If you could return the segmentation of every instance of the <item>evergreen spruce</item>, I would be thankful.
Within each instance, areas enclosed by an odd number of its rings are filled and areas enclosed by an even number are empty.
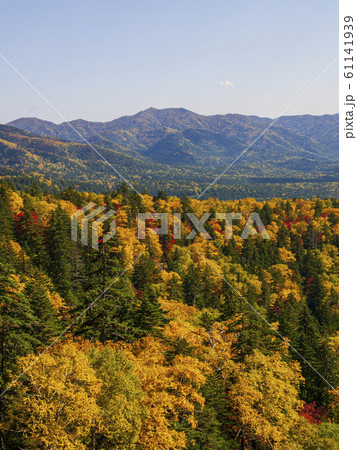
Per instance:
[[[72,276],[74,257],[74,244],[71,238],[71,223],[68,214],[59,206],[52,214],[49,223],[49,227],[47,237],[48,259],[48,271],[56,288],[70,306],[73,307],[76,305],[75,291]]]

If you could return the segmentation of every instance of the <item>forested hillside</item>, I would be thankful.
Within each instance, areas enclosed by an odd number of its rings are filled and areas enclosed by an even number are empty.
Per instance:
[[[162,191],[155,196],[132,194],[124,184],[104,194],[79,192],[70,187],[57,194],[44,193],[37,184],[25,191],[20,191],[4,182],[0,186],[0,377],[1,387],[0,446],[5,449],[222,449],[338,449],[338,203],[336,199],[290,200],[274,199],[260,202],[251,198],[233,201],[201,200],[168,196]],[[96,250],[71,240],[71,215],[90,202],[115,210],[117,234]],[[144,241],[137,238],[137,212],[179,212],[183,214],[182,239],[174,239],[171,229],[169,236],[158,236],[147,231]],[[192,227],[185,214],[193,211],[199,217],[206,212],[213,214],[206,227],[212,236],[210,241],[197,235],[193,240],[186,239]],[[239,238],[251,212],[258,212],[271,239],[263,239],[260,233],[245,239]],[[214,219],[214,213],[241,212],[244,219],[233,224],[233,239],[225,240],[225,222]],[[70,152],[76,149],[60,142]]]
[[[181,140],[180,151],[192,160],[200,154],[201,150],[206,150],[215,161],[204,158],[202,162],[209,165],[230,161],[233,152],[238,153],[242,151],[264,130],[270,126],[262,140],[256,143],[248,159],[256,157],[256,150],[260,152],[265,151],[269,159],[272,146],[276,147],[281,156],[294,150],[308,151],[333,160],[338,160],[338,114],[318,116],[307,115],[297,116],[282,116],[273,124],[273,119],[237,114],[214,115],[210,116],[201,115],[183,108],[170,108],[162,109],[150,108],[131,116],[124,116],[109,122],[91,122],[83,120],[76,120],[59,124],[34,118],[23,118],[12,121],[8,125],[29,131],[39,135],[49,136],[83,143],[83,138],[92,143],[99,144],[116,144],[154,158],[166,156],[164,152],[156,153],[159,147],[174,156],[175,151],[165,143],[169,137]],[[179,165],[184,162],[177,158],[171,161]],[[188,151],[187,146],[192,147]]]
[[[274,197],[288,198],[297,197],[305,198],[338,196],[338,115],[281,117],[275,124],[271,119],[235,114],[203,116],[184,109],[171,108],[160,110],[151,108],[135,115],[122,117],[111,122],[102,123],[79,120],[58,125],[37,119],[28,118],[16,120],[7,125],[0,125],[0,177],[12,180],[18,189],[24,189],[37,179],[47,192],[55,192],[71,184],[78,190],[100,192],[106,189],[113,189],[118,181],[118,173],[139,189],[153,195],[161,188],[171,195],[197,196],[234,161],[238,159],[210,190],[204,194],[204,198],[237,199],[249,196],[262,200]]]

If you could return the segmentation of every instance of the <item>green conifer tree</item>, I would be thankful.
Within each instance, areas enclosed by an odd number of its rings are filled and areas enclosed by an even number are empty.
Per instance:
[[[83,306],[87,307],[95,301],[84,317],[78,332],[87,338],[98,340],[103,343],[107,341],[129,341],[134,338],[135,330],[134,317],[137,302],[131,282],[128,275],[125,270],[122,254],[118,250],[118,238],[115,236],[105,243],[100,244],[99,250],[91,249],[87,248],[84,256],[85,268],[84,294],[85,304]]]
[[[69,217],[65,211],[59,206],[52,214],[49,223],[49,227],[47,235],[48,257],[47,269],[57,290],[71,307],[75,306],[77,302],[75,296],[75,288],[72,277],[74,257],[74,252],[75,248],[74,243],[71,239],[71,222]]]
[[[16,275],[15,271],[5,264],[0,262],[0,378],[1,392],[4,390],[9,380],[10,375],[9,371],[14,369],[17,358],[32,351],[41,342],[32,334],[32,324],[37,320],[32,310],[30,300],[22,291],[20,284],[20,278]]]

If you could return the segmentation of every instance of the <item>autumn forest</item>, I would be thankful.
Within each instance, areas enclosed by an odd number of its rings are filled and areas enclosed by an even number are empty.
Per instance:
[[[11,180],[0,183],[0,449],[136,449],[149,450],[192,449],[338,449],[338,200],[332,198],[256,200],[250,197],[237,200],[197,199],[167,195],[162,189],[155,196],[133,192],[125,183],[101,193],[79,191],[70,186],[55,192],[47,192],[37,183],[20,189]],[[116,235],[103,243],[110,222],[105,222],[100,230],[98,250],[71,238],[71,216],[90,202],[115,212]],[[147,212],[182,213],[182,238],[174,238],[172,221],[167,235],[158,235],[149,231],[159,225],[154,221],[148,224],[144,240],[138,239],[137,214]],[[186,215],[191,212],[200,217],[209,211],[210,217],[204,226],[213,239],[205,239],[197,233],[193,240],[186,239],[193,226]],[[270,239],[264,239],[258,229],[244,240],[240,237],[250,214],[259,213]],[[215,213],[242,213],[242,220],[233,223],[233,238],[225,239],[225,222],[215,218]]]

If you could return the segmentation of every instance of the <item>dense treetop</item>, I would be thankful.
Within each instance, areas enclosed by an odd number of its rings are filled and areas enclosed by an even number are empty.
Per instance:
[[[2,448],[109,449],[307,449],[338,448],[338,203],[336,199],[299,199],[259,201],[250,198],[234,201],[198,200],[168,196],[162,192],[155,196],[132,194],[125,185],[103,194],[77,191],[69,187],[56,195],[43,193],[37,184],[25,192],[1,183],[0,212],[0,374],[1,392],[0,441]],[[101,227],[98,251],[71,240],[70,216],[90,202],[115,210],[117,235],[103,244],[103,236],[108,230],[110,220]],[[147,229],[145,240],[137,239],[137,212],[174,212],[183,214],[182,239],[175,239],[171,228],[168,236],[158,236]],[[192,240],[186,239],[193,226],[185,215],[192,211],[199,217],[206,212],[212,213],[205,227],[213,239],[207,240],[198,235]],[[248,217],[252,212],[258,212],[271,239],[263,239],[259,231],[246,239],[240,238]],[[233,239],[225,240],[225,222],[214,218],[218,212],[240,212],[244,218],[233,223]],[[150,228],[159,225],[152,220]]]

